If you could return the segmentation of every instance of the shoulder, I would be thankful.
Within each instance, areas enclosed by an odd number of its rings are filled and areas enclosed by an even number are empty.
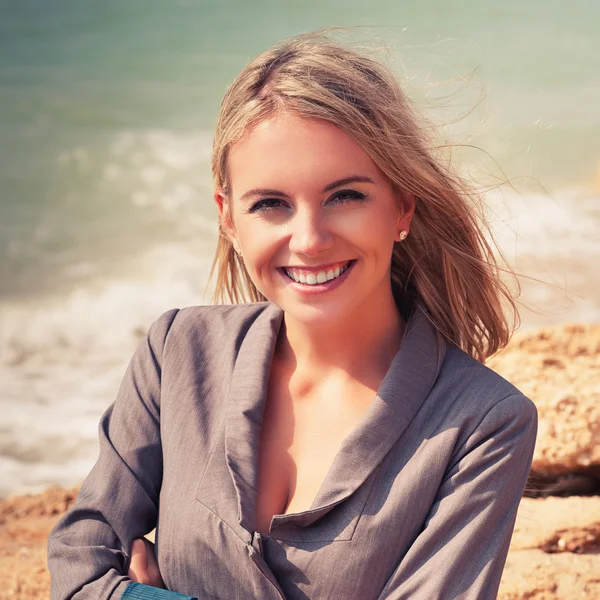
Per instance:
[[[153,322],[149,329],[148,335],[151,341],[162,342],[165,348],[184,347],[191,345],[200,347],[213,346],[229,346],[231,341],[234,345],[245,335],[250,326],[269,305],[269,302],[228,305],[196,305],[179,308],[173,308],[166,311]]]
[[[476,360],[454,345],[448,344],[445,358],[439,373],[438,379],[446,385],[451,386],[461,393],[463,397],[480,398],[484,396],[489,397],[491,404],[506,397],[516,395],[523,395],[518,388],[492,369]]]
[[[184,334],[186,331],[195,330],[200,327],[206,331],[211,330],[232,332],[250,325],[269,305],[268,301],[258,303],[252,303],[228,305],[202,305],[190,306],[178,309],[171,328],[172,333]]]
[[[514,451],[527,458],[532,454],[537,434],[537,410],[535,404],[515,386],[488,367],[474,359],[455,346],[448,344],[436,381],[415,422],[419,437],[434,441],[433,445],[437,454],[446,456],[448,465],[455,465],[475,448],[500,447],[498,457]],[[488,460],[491,455],[480,460]]]
[[[537,410],[535,404],[514,385],[493,370],[473,358],[455,346],[448,345],[445,359],[441,367],[436,384],[438,399],[444,398],[452,409],[452,413],[464,419],[465,423],[472,426],[480,423],[485,419],[492,419],[495,415],[517,421],[537,423]]]

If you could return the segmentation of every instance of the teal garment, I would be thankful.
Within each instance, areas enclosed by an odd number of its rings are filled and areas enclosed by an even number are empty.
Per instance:
[[[132,582],[127,587],[121,597],[121,600],[198,600],[197,598],[190,596],[167,590]]]

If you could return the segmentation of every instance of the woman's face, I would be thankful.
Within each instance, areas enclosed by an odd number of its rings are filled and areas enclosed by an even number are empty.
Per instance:
[[[229,188],[227,197],[218,192],[216,197],[225,228],[235,247],[239,249],[250,276],[262,294],[300,322],[315,325],[328,325],[376,307],[391,294],[390,269],[392,250],[400,231],[409,229],[415,202],[408,197],[399,198],[386,177],[357,143],[336,126],[321,120],[306,119],[284,114],[259,124],[232,146],[228,159]]]

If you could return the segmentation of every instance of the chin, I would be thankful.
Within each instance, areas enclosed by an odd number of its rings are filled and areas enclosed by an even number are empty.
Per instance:
[[[337,324],[345,319],[349,319],[350,312],[350,307],[346,306],[342,306],[338,303],[309,304],[283,302],[279,305],[288,317],[306,326],[315,327],[325,327]]]

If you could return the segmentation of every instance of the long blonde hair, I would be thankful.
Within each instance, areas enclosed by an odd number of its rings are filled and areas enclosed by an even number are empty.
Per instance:
[[[504,309],[511,309],[514,324],[519,319],[513,295],[502,279],[490,232],[467,184],[434,157],[433,145],[390,69],[379,62],[335,42],[322,34],[305,34],[284,41],[262,53],[245,67],[229,88],[223,100],[217,120],[212,157],[212,167],[215,189],[228,190],[227,163],[229,148],[250,128],[280,111],[308,118],[323,119],[337,126],[356,141],[399,191],[412,193],[417,199],[409,237],[394,246],[391,264],[392,288],[401,308],[410,310],[418,300],[424,306],[430,319],[442,336],[482,362],[508,343],[513,330]],[[211,275],[216,274],[215,302],[261,301],[265,299],[256,287],[220,224],[220,234]]]

